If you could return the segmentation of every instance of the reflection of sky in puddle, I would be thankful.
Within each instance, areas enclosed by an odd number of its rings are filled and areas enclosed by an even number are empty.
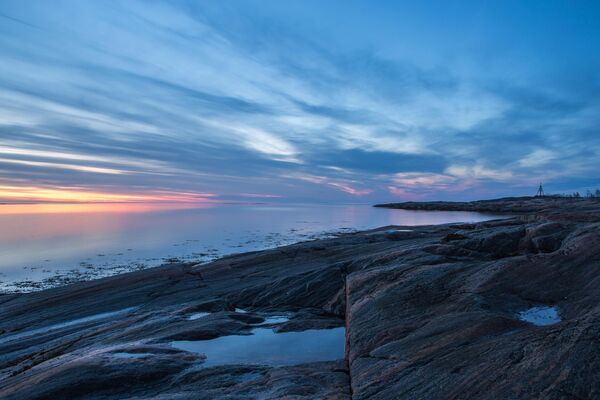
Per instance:
[[[37,334],[41,334],[55,330],[64,328],[89,322],[101,320],[127,313],[136,309],[138,307],[129,307],[121,310],[110,312],[101,313],[65,322],[25,331],[10,335],[0,337],[0,343],[9,342],[18,339],[29,337]]]
[[[278,324],[283,323],[289,321],[289,317],[284,315],[279,315],[275,316],[272,316],[266,317],[264,321],[259,324]]]
[[[538,306],[539,307],[534,307],[519,313],[519,318],[522,320],[538,326],[543,326],[555,324],[561,321],[558,311],[556,307]]]
[[[203,354],[207,356],[204,366],[228,365],[233,364],[257,364],[279,366],[321,361],[330,361],[344,358],[345,342],[345,327],[331,329],[309,330],[298,332],[275,333],[272,329],[262,328],[257,328],[253,330],[251,335],[237,335],[220,337],[212,340],[190,341],[178,341],[170,342],[172,346],[178,349]]]
[[[264,316],[263,314],[257,314],[265,317],[264,318],[264,321],[256,324],[257,326],[269,324],[280,324],[289,321],[289,316],[281,314],[277,315]],[[196,320],[207,316],[211,314],[210,312],[197,312],[190,314],[187,318],[187,320]],[[235,312],[240,314],[244,314],[248,313],[248,311],[240,308],[235,308]]]
[[[202,318],[211,314],[208,312],[198,312],[190,315],[187,319],[190,320],[194,320]]]

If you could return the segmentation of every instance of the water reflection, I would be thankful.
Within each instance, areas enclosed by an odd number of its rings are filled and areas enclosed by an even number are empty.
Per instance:
[[[206,360],[203,365],[207,367],[219,365],[244,364],[254,364],[278,366],[298,364],[321,361],[332,361],[344,358],[345,342],[345,327],[330,329],[309,330],[298,332],[275,333],[273,330],[265,328],[255,328],[250,335],[223,336],[212,340],[190,341],[171,341],[172,346],[181,350],[194,352],[206,355]]]
[[[271,205],[213,204],[58,204],[47,205],[32,204],[28,205],[0,205],[0,289],[14,289],[13,282],[27,280],[37,282],[44,279],[52,285],[57,272],[72,271],[75,279],[87,279],[160,264],[171,257],[183,260],[205,261],[227,254],[264,249],[309,239],[341,229],[352,230],[368,229],[386,225],[421,225],[485,220],[493,217],[477,213],[408,211],[376,208],[366,205],[288,205],[275,207]]]
[[[552,325],[557,323],[561,321],[558,311],[556,307],[542,306],[538,306],[526,310],[519,313],[519,318],[522,320],[538,326],[543,326]]]
[[[190,320],[194,320],[202,318],[211,314],[208,312],[198,312],[190,315],[187,319]]]

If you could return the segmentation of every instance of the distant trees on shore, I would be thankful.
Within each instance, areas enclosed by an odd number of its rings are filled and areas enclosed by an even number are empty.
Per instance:
[[[567,194],[563,194],[546,196],[547,197],[553,197],[574,198],[583,198],[600,199],[600,189],[596,189],[595,191],[592,191],[588,189],[584,195],[583,195],[579,192],[575,192]]]

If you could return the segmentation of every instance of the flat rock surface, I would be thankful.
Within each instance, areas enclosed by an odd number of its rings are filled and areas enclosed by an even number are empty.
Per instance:
[[[347,234],[334,239],[306,242],[267,251],[230,256],[206,265],[177,264],[31,293],[0,296],[0,398],[13,399],[547,399],[600,399],[600,214],[600,203],[586,200],[552,200],[516,217],[479,223],[415,227],[385,227],[371,231]],[[346,326],[345,358],[292,365],[273,365],[265,358],[247,364],[206,366],[206,355],[173,347],[172,341],[210,340],[229,335],[249,335],[258,327],[286,333],[335,328]],[[523,319],[524,313],[552,308],[557,314],[542,326]],[[504,199],[503,213],[531,206]]]

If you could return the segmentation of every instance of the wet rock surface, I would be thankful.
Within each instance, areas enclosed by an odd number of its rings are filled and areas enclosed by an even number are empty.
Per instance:
[[[264,251],[227,257],[206,265],[175,264],[33,293],[0,296],[0,399],[123,399],[506,399],[591,399],[600,397],[600,339],[600,203],[567,200],[562,204],[547,205],[513,218],[472,224],[413,227],[388,227]],[[233,365],[209,365],[205,354],[182,350],[170,345],[175,341],[209,340],[232,335],[250,335],[258,327],[283,333],[346,327],[345,359],[279,366],[261,360]],[[521,318],[529,312],[553,309],[561,317],[539,326]],[[512,203],[511,210],[524,206]]]

